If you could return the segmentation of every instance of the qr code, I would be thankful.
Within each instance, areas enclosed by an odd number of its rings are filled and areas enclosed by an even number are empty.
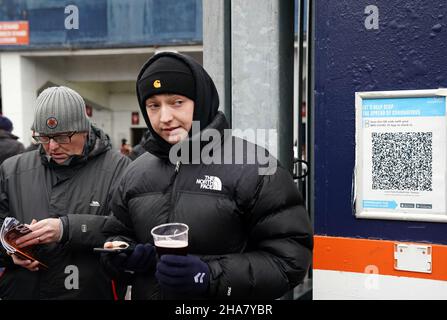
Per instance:
[[[397,133],[372,133],[372,188],[382,190],[432,191],[432,132],[401,132]]]

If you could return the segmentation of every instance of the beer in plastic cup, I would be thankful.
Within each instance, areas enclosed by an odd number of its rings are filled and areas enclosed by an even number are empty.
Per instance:
[[[188,249],[188,232],[189,228],[186,224],[180,223],[167,223],[154,227],[151,231],[154,240],[154,244],[156,248],[158,256],[160,257],[165,254],[182,255],[187,255]]]

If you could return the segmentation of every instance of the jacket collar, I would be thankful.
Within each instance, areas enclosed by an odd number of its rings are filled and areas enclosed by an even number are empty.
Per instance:
[[[18,137],[11,133],[2,129],[0,129],[0,139],[11,139],[18,140]]]

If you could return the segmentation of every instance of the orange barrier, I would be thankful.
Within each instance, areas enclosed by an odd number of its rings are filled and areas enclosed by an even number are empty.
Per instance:
[[[394,267],[394,245],[397,243],[413,243],[413,242],[378,240],[320,236],[314,236],[314,253],[313,268],[316,269],[364,273],[373,273],[377,272],[381,275],[386,275],[447,281],[447,246],[428,243],[418,243],[416,244],[429,245],[432,247],[432,274],[397,270]]]

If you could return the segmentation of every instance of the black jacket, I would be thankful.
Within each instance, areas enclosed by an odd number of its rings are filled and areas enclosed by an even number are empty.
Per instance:
[[[47,159],[42,148],[16,156],[5,161],[0,168],[0,223],[7,216],[12,216],[24,223],[30,223],[33,218],[39,220],[51,217],[64,217],[64,234],[62,243],[37,246],[37,256],[50,267],[47,271],[32,272],[13,264],[12,260],[2,248],[0,255],[0,266],[6,266],[6,271],[0,279],[0,298],[5,299],[113,299],[112,284],[100,268],[98,254],[93,252],[93,247],[102,247],[105,239],[101,232],[106,225],[113,229],[117,220],[106,216],[108,212],[108,194],[118,181],[130,161],[127,157],[111,150],[109,138],[100,130],[92,127],[84,156],[75,157],[69,166],[60,166]],[[65,283],[68,276],[74,274],[70,266],[76,266],[79,273],[79,289],[66,290]]]
[[[196,79],[197,97],[195,101],[194,119],[206,123],[206,116],[211,119],[201,134],[212,129],[219,131],[221,139],[199,144],[201,149],[213,150],[214,159],[219,158],[222,164],[194,164],[196,155],[192,154],[187,163],[172,163],[168,156],[171,147],[155,133],[146,119],[151,134],[144,147],[148,152],[139,157],[130,165],[113,197],[111,208],[115,216],[128,227],[134,230],[133,240],[140,243],[154,243],[149,231],[155,226],[169,222],[182,222],[189,225],[189,253],[200,256],[209,266],[212,275],[207,298],[278,298],[299,283],[304,277],[311,262],[312,234],[310,222],[301,197],[290,174],[274,159],[270,158],[277,167],[270,175],[259,175],[260,166],[258,158],[251,162],[248,156],[265,150],[238,138],[223,134],[228,125],[224,115],[217,111],[218,103],[217,92],[212,81],[200,65],[192,60],[172,53],[162,53],[149,60],[140,73],[158,57],[165,55],[177,57],[189,65]],[[132,299],[162,299],[154,274],[137,274],[132,289]],[[243,152],[243,162],[237,165],[235,147],[241,144],[247,152]],[[193,135],[181,144],[200,140],[200,135]],[[198,114],[204,108],[209,108],[206,115]],[[144,102],[140,100],[140,106],[144,114]]]
[[[17,142],[18,137],[4,130],[0,129],[0,165],[8,158],[23,152],[24,148],[23,144],[18,141]]]

